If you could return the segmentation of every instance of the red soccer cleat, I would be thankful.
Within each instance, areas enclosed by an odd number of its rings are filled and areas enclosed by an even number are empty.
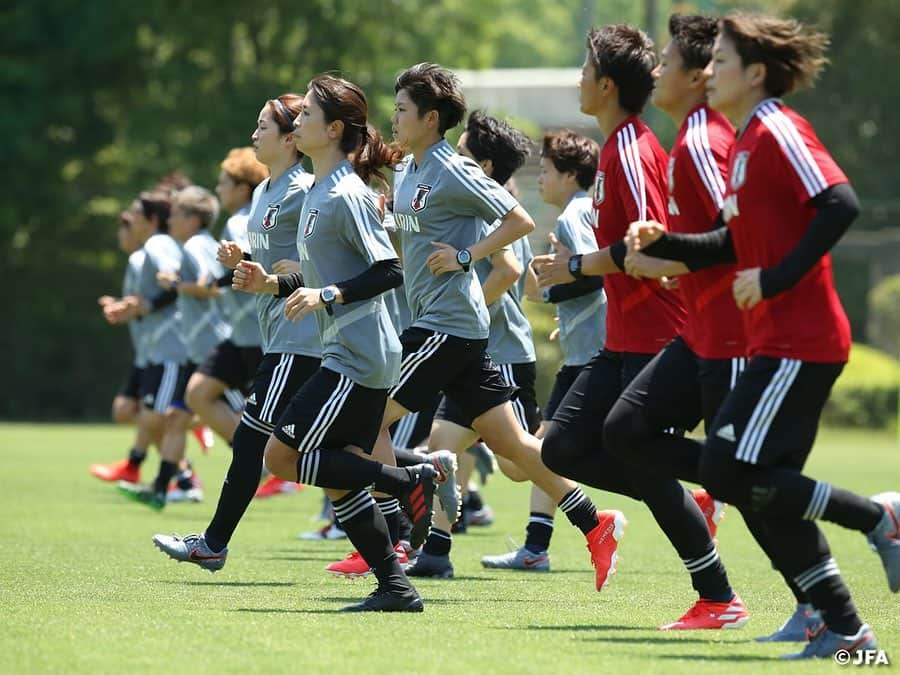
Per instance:
[[[710,535],[713,539],[716,537],[718,524],[724,517],[724,513],[727,507],[726,503],[716,500],[703,489],[696,489],[691,491],[693,498],[700,508],[705,517]]]
[[[624,514],[617,510],[605,510],[597,512],[598,525],[586,534],[588,549],[591,555],[591,562],[595,569],[595,576],[596,588],[598,592],[609,583],[609,579],[616,571],[618,544],[624,533],[624,528],[627,524]]]
[[[258,498],[266,498],[283,494],[292,494],[301,490],[303,486],[297,483],[280,479],[271,474],[262,485],[260,485],[254,496]]]
[[[127,458],[110,464],[94,464],[89,467],[90,473],[100,479],[106,481],[116,481],[123,480],[130,483],[140,483],[139,476],[140,470],[139,466],[132,465]]]
[[[203,454],[207,454],[214,444],[214,435],[210,427],[204,425],[193,427],[192,432],[199,444]]]
[[[736,594],[730,602],[714,602],[700,598],[678,621],[658,627],[660,630],[698,630],[705,629],[718,630],[739,628],[749,620],[749,614],[741,599]]]
[[[326,567],[326,571],[337,577],[352,578],[357,578],[367,576],[372,573],[372,569],[362,557],[359,552],[354,550],[345,559],[330,564]],[[407,554],[401,542],[399,543],[394,548],[399,564],[404,565],[409,562]]]

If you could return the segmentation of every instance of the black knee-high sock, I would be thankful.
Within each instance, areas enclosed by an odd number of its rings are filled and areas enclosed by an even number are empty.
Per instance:
[[[218,552],[227,546],[240,520],[251,502],[258,487],[265,449],[268,437],[241,422],[234,433],[232,459],[222,487],[215,513],[206,530],[205,535],[207,543],[213,551]]]
[[[776,558],[772,561],[786,574],[791,575],[797,585],[809,599],[810,603],[821,612],[826,625],[835,632],[846,635],[856,634],[862,624],[848,590],[841,579],[839,570],[824,535],[814,522],[800,520],[790,521],[772,517],[766,520]]]
[[[558,505],[573,525],[577,527],[586,535],[598,525],[597,513],[596,508],[593,503],[587,496],[580,487],[577,486],[565,495]]]
[[[411,469],[387,466],[343,450],[320,448],[309,452],[301,453],[297,461],[298,482],[321,487],[343,490],[354,490],[371,487],[380,492],[393,495],[403,494],[414,481],[414,474]]]
[[[333,502],[336,515],[349,539],[372,569],[381,587],[402,591],[407,590],[410,585],[397,560],[384,518],[368,491],[359,489]]]
[[[167,492],[169,483],[178,471],[178,463],[161,460],[160,467],[158,473],[154,481],[153,487],[153,491],[159,494],[164,494]]]
[[[749,531],[765,554],[772,560],[773,554],[771,550],[772,546],[772,542],[765,519],[759,514],[739,509]],[[790,589],[796,600],[797,604],[809,604],[810,600],[797,584],[791,576],[780,571],[773,563],[773,567],[781,574],[786,584]]]
[[[147,450],[140,450],[135,447],[130,450],[128,458],[129,464],[136,467],[140,466],[146,458],[147,454]]]
[[[375,497],[374,499],[386,522],[392,545],[396,546],[400,539],[400,514],[401,510],[400,505],[397,499],[393,497]]]
[[[531,512],[526,530],[526,538],[524,547],[532,553],[541,553],[549,549],[551,539],[553,534],[554,522],[553,514],[537,512]]]
[[[423,551],[429,554],[439,556],[449,555],[452,547],[452,536],[450,532],[432,528],[427,538],[423,547]]]
[[[693,587],[702,598],[718,602],[728,602],[734,595],[729,583],[726,572],[711,537],[703,514],[690,492],[675,479],[663,479],[646,473],[632,472],[632,481],[640,490],[644,500],[658,524],[678,553],[691,577]]]
[[[413,466],[428,461],[424,456],[411,450],[403,448],[394,448],[394,454],[396,461],[398,467],[404,467]]]

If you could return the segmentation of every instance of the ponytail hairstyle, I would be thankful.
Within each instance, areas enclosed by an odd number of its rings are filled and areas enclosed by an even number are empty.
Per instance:
[[[267,101],[266,106],[269,110],[274,121],[282,135],[294,132],[294,121],[302,110],[303,97],[294,93],[286,93]],[[303,154],[295,149],[296,160],[299,161],[303,158]]]
[[[720,22],[720,33],[733,42],[744,66],[761,62],[766,68],[764,87],[768,95],[778,97],[804,88],[811,87],[828,61],[825,52],[829,44],[829,36],[793,19],[786,20],[740,12],[730,12]]]
[[[318,105],[322,110],[326,123],[337,121],[343,122],[343,131],[339,144],[339,149],[349,157],[355,171],[365,183],[369,184],[374,179],[386,186],[387,180],[381,169],[385,167],[392,167],[402,160],[402,153],[400,149],[385,143],[378,131],[368,124],[368,104],[364,92],[356,85],[346,80],[329,75],[324,74],[316,77],[309,83],[309,90]]]

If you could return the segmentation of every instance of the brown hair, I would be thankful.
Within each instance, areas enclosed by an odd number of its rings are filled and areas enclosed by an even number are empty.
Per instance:
[[[564,129],[554,133],[549,133],[544,136],[541,156],[551,161],[558,172],[565,173],[574,173],[576,181],[581,188],[586,190],[593,184],[600,155],[600,147],[594,140],[577,134],[573,130]]]
[[[256,158],[254,150],[250,147],[233,148],[219,166],[235,183],[248,185],[251,191],[269,175],[268,168]]]
[[[733,42],[744,66],[761,62],[766,68],[764,87],[768,95],[779,96],[812,86],[823,68],[828,62],[825,52],[829,44],[829,36],[793,19],[786,20],[734,11],[728,14],[720,21],[721,33]]]
[[[171,191],[164,191],[157,189],[156,189],[139,194],[139,200],[141,209],[145,218],[151,221],[156,215],[159,233],[168,233],[168,220],[171,208]]]
[[[294,121],[299,113],[302,111],[303,97],[294,93],[285,93],[267,101],[266,106],[269,110],[274,122],[282,135],[294,132]],[[303,157],[302,153],[295,149],[295,153],[296,161],[300,161]]]
[[[466,102],[460,88],[459,80],[453,72],[436,64],[430,63],[419,63],[402,72],[395,83],[395,94],[404,89],[417,107],[420,119],[426,113],[432,110],[437,111],[439,116],[439,132],[442,137],[448,130],[459,125],[466,113]]]
[[[177,206],[182,210],[192,215],[196,215],[200,220],[201,228],[207,228],[215,222],[218,216],[220,207],[218,199],[208,190],[202,187],[194,185],[178,191],[172,197],[172,205]]]
[[[396,165],[402,158],[402,152],[397,148],[385,143],[379,133],[367,123],[368,105],[364,92],[356,85],[346,80],[329,75],[325,74],[316,77],[309,83],[309,90],[318,105],[322,110],[326,123],[341,121],[343,125],[343,132],[339,144],[341,151],[350,157],[354,170],[367,185],[373,177],[386,185],[387,181],[381,170],[383,167]]]

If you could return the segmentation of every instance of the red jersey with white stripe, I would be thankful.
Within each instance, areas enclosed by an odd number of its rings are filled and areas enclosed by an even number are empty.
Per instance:
[[[639,220],[654,220],[665,225],[667,186],[666,177],[667,155],[648,126],[636,116],[629,116],[607,139],[601,151],[594,187],[595,235],[600,250],[622,240],[631,222]],[[679,333],[684,322],[685,314],[679,293],[663,289],[657,280],[638,279],[619,273],[606,276],[604,282],[608,300],[606,348],[612,351],[654,354]]]
[[[727,119],[704,103],[691,110],[681,126],[669,156],[668,173],[669,202],[668,207],[668,226],[673,233],[697,233],[709,231],[723,205],[729,154],[735,139],[735,131]],[[746,343],[743,319],[732,296],[735,265],[717,265],[712,267],[679,277],[679,285],[688,315],[681,335],[689,348],[698,356],[709,359],[725,359],[746,356]]]
[[[733,147],[723,214],[732,234],[739,269],[777,266],[799,242],[816,212],[810,200],[833,185],[849,182],[847,178],[818,139],[810,124],[802,117],[776,99],[769,99],[759,104]],[[838,363],[847,361],[851,341],[849,323],[834,287],[830,255],[825,255],[794,287],[770,299],[765,299],[744,315],[750,356],[760,355],[824,363]]]

